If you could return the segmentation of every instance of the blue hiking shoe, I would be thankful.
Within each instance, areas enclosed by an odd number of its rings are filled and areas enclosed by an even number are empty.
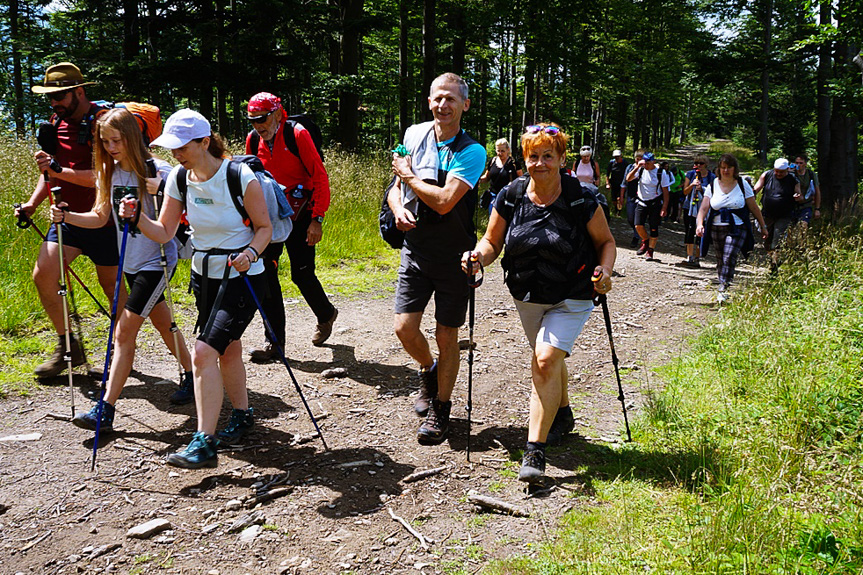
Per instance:
[[[203,433],[205,432],[197,431],[188,446],[184,449],[176,453],[170,454],[167,458],[167,463],[174,466],[190,469],[196,469],[206,467],[216,467],[218,463],[216,448],[218,444],[218,440],[213,436]]]
[[[169,398],[170,403],[177,405],[183,405],[195,401],[194,390],[194,383],[192,373],[193,372],[189,371],[184,373],[179,389],[172,394]]]
[[[96,403],[89,412],[77,414],[72,420],[73,424],[80,428],[92,431],[96,430],[99,419],[98,413],[100,404],[102,405],[101,422],[99,429],[100,433],[109,432],[113,432],[113,423],[115,412],[115,407],[103,400]]]
[[[249,410],[233,409],[228,423],[225,429],[217,433],[218,440],[230,445],[237,441],[250,431],[254,424],[253,410],[250,406]]]

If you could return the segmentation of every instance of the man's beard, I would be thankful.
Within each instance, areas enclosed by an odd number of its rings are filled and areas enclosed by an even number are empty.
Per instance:
[[[77,94],[73,92],[72,95],[72,99],[69,107],[61,106],[63,105],[54,106],[53,109],[54,112],[59,118],[64,120],[68,118],[76,111],[78,107],[80,102]]]

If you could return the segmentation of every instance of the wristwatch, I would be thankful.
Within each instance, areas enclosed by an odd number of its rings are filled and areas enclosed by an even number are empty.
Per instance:
[[[324,216],[316,216],[312,218],[313,220],[318,222],[319,223],[323,223],[324,219]]]

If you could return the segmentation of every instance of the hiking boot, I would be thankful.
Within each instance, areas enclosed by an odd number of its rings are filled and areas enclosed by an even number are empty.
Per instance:
[[[194,390],[194,384],[192,372],[190,371],[184,373],[179,389],[172,394],[169,398],[169,403],[176,405],[183,405],[195,401]]]
[[[543,449],[529,449],[525,451],[518,477],[520,481],[526,482],[531,484],[541,482],[544,476],[546,465],[545,453]]]
[[[645,253],[645,261],[654,261],[654,249],[652,248],[648,248]]]
[[[218,463],[216,448],[218,444],[218,440],[213,436],[203,433],[205,432],[197,431],[188,446],[184,449],[178,452],[171,454],[167,457],[167,463],[174,466],[190,469],[196,469],[206,467],[216,467]]]
[[[109,403],[102,400],[97,402],[88,413],[79,413],[72,419],[72,423],[77,427],[95,432],[99,419],[98,414],[100,403],[102,407],[101,416],[101,423],[99,426],[99,432],[113,432],[113,423],[115,412],[115,407]]]
[[[253,363],[262,364],[271,362],[280,359],[279,352],[277,346],[269,341],[263,349],[253,349],[250,353],[250,359]]]
[[[37,378],[47,378],[54,377],[60,374],[67,366],[65,359],[65,335],[61,335],[51,357],[44,363],[36,367],[34,373]],[[84,364],[84,355],[80,344],[74,334],[70,334],[70,339],[72,367],[76,367]]]
[[[701,267],[699,261],[696,259],[687,259],[682,261],[674,265],[677,267],[683,267],[691,269],[698,269]]]
[[[570,433],[574,428],[574,420],[571,408],[568,406],[559,409],[555,417],[547,436],[546,445],[559,445],[563,440],[564,436]]]
[[[322,346],[325,341],[331,336],[333,325],[338,315],[338,310],[333,307],[333,313],[331,318],[326,322],[317,324],[315,332],[312,339],[313,346]]]
[[[639,246],[642,240],[637,236],[633,236],[630,243],[630,248],[635,248]]]
[[[639,256],[644,255],[649,248],[649,241],[647,240],[642,240],[641,244],[636,253]]]
[[[418,442],[422,445],[437,445],[443,442],[448,434],[449,426],[449,420],[452,403],[452,401],[442,402],[436,398],[431,401],[426,419],[418,430],[417,435]]]
[[[228,424],[224,430],[218,432],[217,436],[219,440],[227,444],[232,444],[241,438],[250,431],[254,424],[253,413],[251,406],[248,410],[236,409],[232,409],[231,415]]]
[[[415,402],[414,409],[418,416],[423,417],[427,414],[430,402],[437,396],[438,385],[437,378],[437,361],[435,361],[431,367],[427,369],[421,369],[418,373],[421,383],[419,394]]]

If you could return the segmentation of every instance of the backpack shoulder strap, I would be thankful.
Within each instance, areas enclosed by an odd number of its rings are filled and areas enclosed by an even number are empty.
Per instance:
[[[250,133],[249,145],[250,149],[250,153],[253,155],[257,155],[258,148],[260,144],[260,136],[257,131],[253,129]]]
[[[187,188],[187,169],[181,166],[177,171],[176,180],[177,188],[180,195],[182,205],[184,210],[186,210]]]
[[[227,173],[227,182],[231,198],[244,223],[251,227],[251,221],[243,205],[241,179],[241,163],[233,160],[228,162]]]
[[[504,205],[504,213],[500,214],[507,220],[511,220],[516,207],[526,193],[528,179],[524,176],[516,179],[504,188],[502,192]]]
[[[145,160],[146,168],[147,166],[148,177],[156,177],[157,173],[157,170],[154,158],[149,158]]]
[[[299,152],[298,145],[296,141],[295,128],[298,122],[289,118],[285,122],[284,134],[283,135],[285,143],[290,152],[302,160]]]

